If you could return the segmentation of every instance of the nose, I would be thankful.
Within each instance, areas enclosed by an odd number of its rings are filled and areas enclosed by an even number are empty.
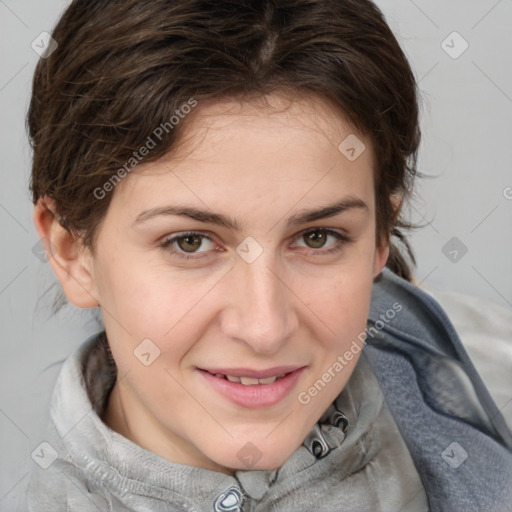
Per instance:
[[[289,340],[298,327],[298,319],[293,304],[298,300],[287,286],[283,275],[279,275],[278,267],[262,255],[254,262],[249,264],[241,259],[237,261],[226,285],[230,299],[227,306],[223,309],[221,316],[221,327],[223,334],[227,337],[247,344],[255,352],[262,355],[271,355],[279,351]]]

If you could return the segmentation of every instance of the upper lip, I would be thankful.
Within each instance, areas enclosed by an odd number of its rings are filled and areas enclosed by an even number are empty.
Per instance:
[[[198,368],[204,370],[212,374],[220,374],[239,377],[246,377],[260,379],[276,376],[292,372],[304,367],[303,365],[288,365],[286,366],[282,366],[259,370],[244,368]]]

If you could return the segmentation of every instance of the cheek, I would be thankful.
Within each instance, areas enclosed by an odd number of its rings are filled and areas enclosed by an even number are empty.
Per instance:
[[[125,260],[100,267],[97,276],[101,284],[99,288],[104,322],[111,347],[119,367],[126,371],[133,369],[140,370],[139,363],[133,355],[145,340],[150,340],[158,348],[154,351],[160,355],[150,367],[155,368],[162,364],[170,368],[176,367],[179,362],[201,337],[205,329],[212,320],[213,310],[207,296],[215,283],[214,275],[204,279],[193,279],[187,272],[177,273],[159,265],[148,265],[135,259]]]
[[[101,304],[107,317],[111,315],[111,320],[115,320],[127,331],[135,337],[154,335],[159,337],[175,323],[183,314],[186,299],[180,279],[174,279],[166,278],[164,272],[159,272],[141,258],[118,258],[109,260],[106,256],[95,272],[95,276]]]
[[[327,289],[317,296],[317,301],[314,309],[320,320],[330,328],[331,333],[336,334],[332,345],[339,348],[340,344],[344,344],[366,328],[371,295],[372,279],[361,275],[359,279],[352,275],[347,275],[340,278]]]
[[[332,270],[329,276],[323,275],[320,279],[314,280],[307,279],[307,288],[304,283],[297,288],[305,290],[302,297],[305,303],[317,319],[318,328],[317,333],[320,338],[327,339],[333,339],[333,343],[338,345],[351,336],[357,335],[365,329],[369,310],[373,283],[373,252],[371,257],[359,255],[351,261]]]

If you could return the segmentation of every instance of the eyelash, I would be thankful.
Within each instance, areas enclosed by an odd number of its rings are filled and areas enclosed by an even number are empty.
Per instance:
[[[345,235],[333,230],[325,228],[316,228],[312,229],[306,230],[297,235],[297,239],[309,234],[321,232],[333,236],[337,239],[337,243],[330,249],[309,249],[314,253],[320,256],[327,255],[339,252],[344,248],[344,246],[352,242],[353,240]],[[201,232],[191,231],[189,232],[184,232],[164,240],[160,243],[160,247],[173,254],[181,258],[188,260],[203,258],[205,256],[194,256],[194,254],[203,254],[201,253],[188,253],[172,248],[171,245],[178,240],[191,236],[199,236],[213,242],[211,237]]]

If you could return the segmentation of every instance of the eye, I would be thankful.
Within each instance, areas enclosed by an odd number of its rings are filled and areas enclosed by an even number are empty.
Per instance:
[[[314,229],[301,233],[299,240],[304,241],[306,245],[300,245],[296,244],[297,247],[305,247],[313,250],[313,252],[320,254],[333,253],[341,250],[343,246],[351,241],[347,236],[336,231],[324,228],[314,228]],[[323,249],[326,245],[329,238],[335,242],[327,246],[329,249]]]
[[[187,233],[182,233],[176,236],[166,239],[161,243],[161,247],[180,257],[183,257],[189,259],[196,258],[191,255],[199,253],[207,252],[213,248],[215,244],[213,242],[211,238],[202,233],[192,232]],[[205,247],[204,240],[207,240],[206,250],[200,251],[198,250]]]

